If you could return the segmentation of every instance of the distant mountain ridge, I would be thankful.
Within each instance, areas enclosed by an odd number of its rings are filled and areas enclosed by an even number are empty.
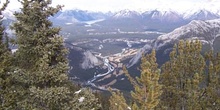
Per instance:
[[[220,18],[220,13],[215,13],[204,9],[202,10],[196,10],[188,11],[184,13],[180,13],[173,10],[162,10],[154,9],[156,10],[144,11],[143,12],[128,10],[123,10],[116,12],[109,12],[105,13],[101,12],[95,12],[79,10],[68,10],[60,12],[58,14],[51,18],[55,25],[56,24],[61,25],[65,27],[65,25],[70,25],[75,26],[73,25],[95,27],[96,31],[98,29],[105,32],[107,30],[111,32],[117,32],[116,30],[120,29],[122,31],[128,32],[132,31],[139,32],[150,31],[169,32],[176,28],[186,24],[193,20],[209,20],[216,19]],[[102,21],[94,23],[94,25],[91,25],[85,22],[91,21],[95,21],[100,20]]]
[[[112,17],[113,19],[117,19],[128,18],[135,18],[142,17],[141,13],[137,12],[138,11],[125,10],[121,10],[121,11],[114,13]]]
[[[65,10],[67,11],[58,12],[57,16],[56,14],[54,18],[54,19],[59,20],[63,21],[61,20],[63,20],[67,22],[79,22],[90,21],[99,19],[103,19],[109,16],[108,15],[108,14],[103,13],[99,12],[93,12],[82,10]]]
[[[88,21],[100,19],[117,18],[115,19],[122,18],[135,18],[139,17],[147,19],[155,19],[164,20],[162,19],[173,21],[173,19],[177,19],[192,20],[206,20],[215,19],[220,17],[220,10],[216,12],[212,12],[208,10],[204,9],[196,10],[190,10],[183,13],[177,12],[173,10],[159,10],[157,9],[146,11],[141,12],[129,10],[128,9],[115,12],[106,12],[108,13],[100,12],[96,12],[84,10],[75,9],[73,10],[67,10],[58,12],[58,14],[54,16],[54,19],[58,19],[63,20],[63,19],[73,21],[75,20],[80,21]],[[13,14],[15,10],[7,10],[3,12],[3,14],[6,18],[15,20],[15,18],[13,16]]]
[[[184,13],[183,16],[184,19],[193,20],[207,20],[216,19],[220,17],[220,13],[216,13],[206,10],[196,10],[198,11],[194,11],[186,12]]]
[[[174,44],[178,43],[179,40],[193,40],[197,39],[201,41],[203,45],[203,51],[213,49],[216,53],[216,51],[220,51],[219,47],[220,47],[219,43],[220,41],[220,19],[217,19],[213,20],[209,20],[205,21],[199,20],[194,20],[189,23],[189,24],[182,26],[167,34],[161,35],[150,44],[146,44],[143,48],[142,47],[139,51],[130,61],[128,66],[130,67],[134,65],[139,62],[140,58],[142,53],[149,53],[152,49],[156,49],[156,52],[157,50],[159,60],[166,60],[161,58],[168,58],[169,56],[169,52],[171,51]],[[160,61],[158,62],[162,62],[164,61]]]
[[[154,31],[169,32],[176,28],[186,24],[193,20],[209,20],[216,19],[220,18],[220,11],[216,13],[217,12],[213,12],[203,9],[199,10],[195,10],[189,11],[182,13],[177,12],[173,10],[162,10],[156,9],[142,12],[129,10],[123,10],[116,12],[96,12],[74,9],[76,10],[66,10],[58,12],[57,14],[52,17],[50,17],[51,21],[56,25],[63,27],[67,25],[71,25],[76,26],[74,25],[83,26],[88,26],[92,27],[92,25],[87,23],[90,21],[100,21],[98,22],[92,23],[95,24],[94,28],[99,28],[113,32],[114,32],[119,29],[123,31],[138,31],[142,32],[147,31]],[[11,10],[6,10],[3,14],[5,17],[5,19],[14,20],[13,11]],[[88,31],[83,27],[81,27],[83,31]],[[68,26],[69,30],[71,30],[72,26]]]
[[[174,11],[165,11],[151,10],[153,11],[148,11],[143,13],[142,15],[144,19],[149,19],[163,21],[170,22],[168,21],[177,22],[182,21],[183,19],[181,15]]]
[[[60,14],[55,18],[61,19],[59,18],[64,18],[68,19],[70,17],[77,19],[79,21],[88,21],[98,19],[107,19],[112,18],[116,19],[125,18],[133,18],[152,19],[157,19],[162,21],[166,21],[175,22],[179,20],[208,20],[215,19],[220,17],[220,13],[215,13],[204,9],[193,11],[188,11],[184,13],[179,13],[173,10],[163,11],[155,9],[150,11],[141,12],[129,10],[123,10],[116,12],[102,13],[104,12],[95,12],[80,10],[68,10],[60,12]]]

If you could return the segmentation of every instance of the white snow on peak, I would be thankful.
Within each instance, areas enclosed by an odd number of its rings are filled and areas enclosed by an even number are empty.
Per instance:
[[[197,16],[201,16],[203,13],[203,17],[208,18],[209,17],[213,17],[213,16],[217,18],[219,17],[219,14],[216,12],[211,11],[206,9],[192,9],[185,11],[183,14],[183,18],[186,19],[193,19],[197,17]]]
[[[154,10],[156,11],[152,11],[154,12],[152,16],[152,18],[162,19],[166,18],[175,19],[179,19],[180,18],[180,14],[172,10],[164,11]]]
[[[205,38],[200,35],[201,33],[205,34],[210,33],[215,34],[218,32],[214,33],[212,32],[213,30],[218,28],[219,31],[220,27],[220,19],[217,19],[213,20],[206,20],[208,21],[194,20],[192,21],[188,24],[179,28],[175,29],[174,31],[167,34],[162,35],[158,37],[155,43],[154,48],[158,49],[163,46],[167,44],[168,43],[176,41],[184,37],[184,39],[189,39],[196,38],[201,40],[205,40],[207,38]],[[214,39],[216,35],[210,36],[206,35],[206,37],[211,37],[209,38]],[[199,35],[201,36],[196,36]],[[208,42],[210,42],[209,40]]]
[[[118,12],[116,12],[116,14],[112,17],[117,18],[128,18],[132,17],[141,16],[141,14],[136,11],[132,11],[127,9],[126,10],[122,10]]]
[[[209,20],[205,21],[201,20],[194,20],[189,23],[189,24],[182,26],[167,34],[162,35],[157,38],[151,45],[147,44],[142,48],[139,51],[130,61],[128,67],[130,67],[137,63],[140,59],[143,52],[144,53],[148,52],[153,48],[160,51],[161,47],[165,47],[176,43],[181,39],[188,40],[193,40],[197,39],[201,41],[202,43],[203,44],[210,45],[211,48],[215,47],[214,46],[215,40],[216,42],[217,37],[220,37],[220,19],[215,19],[213,20]],[[169,51],[169,48],[168,48],[163,52],[166,53]]]

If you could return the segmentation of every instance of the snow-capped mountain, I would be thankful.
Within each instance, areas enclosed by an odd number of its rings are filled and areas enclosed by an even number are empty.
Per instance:
[[[189,10],[189,11],[184,13],[183,16],[184,19],[187,20],[207,20],[216,19],[220,17],[220,14],[216,13],[203,9],[204,10],[201,9],[199,10]]]
[[[100,19],[104,19],[109,16],[109,13],[95,12],[88,11],[82,10],[66,10],[64,11],[58,12],[53,18],[52,16],[52,21],[56,22],[60,22],[61,21],[67,23],[72,23],[83,22],[96,20]]]
[[[162,22],[179,22],[183,20],[181,15],[176,12],[171,10],[167,11],[151,10],[153,11],[147,11],[143,13],[142,12],[143,19],[146,19],[144,20],[149,19],[154,20],[158,20]]]
[[[180,13],[173,10],[168,10],[156,9],[145,11],[134,11],[126,9],[127,10],[123,10],[116,12],[106,12],[108,13],[100,12],[95,12],[83,10],[75,9],[73,10],[66,10],[58,12],[55,16],[49,18],[56,24],[60,25],[67,24],[77,24],[82,23],[87,24],[86,22],[90,21],[103,20],[101,21],[105,23],[98,24],[102,26],[104,25],[108,25],[103,27],[108,27],[108,26],[112,27],[116,26],[123,27],[127,27],[131,25],[135,27],[135,29],[138,28],[140,29],[144,27],[149,27],[145,30],[151,29],[155,30],[165,30],[163,29],[156,29],[165,26],[163,25],[167,25],[168,29],[170,27],[172,27],[165,32],[167,32],[172,30],[189,22],[193,20],[209,20],[213,19],[220,18],[220,11],[216,11],[214,12],[203,9],[197,10],[190,10],[184,13]],[[15,10],[6,10],[2,13],[5,17],[5,19],[14,20],[15,20],[15,18],[13,14]],[[110,26],[112,23],[115,26]]]
[[[204,43],[202,44],[209,44],[214,49],[213,44],[217,37],[220,37],[220,19],[215,19],[217,20],[200,21],[202,20],[194,20],[188,24],[179,28],[175,29],[173,32],[163,35],[159,36],[156,40],[154,44],[154,48],[158,49],[157,50],[166,45],[171,43],[175,43],[181,39],[190,39],[190,40],[194,39],[198,39]]]
[[[139,51],[130,61],[129,67],[135,64],[139,61],[140,58],[142,53],[147,53],[154,48],[157,52],[159,56],[159,59],[164,60],[166,60],[161,58],[168,58],[169,52],[171,51],[174,44],[178,43],[178,41],[182,39],[185,40],[193,40],[197,39],[201,41],[206,49],[208,49],[206,48],[212,49],[215,51],[219,50],[220,31],[220,19],[217,19],[213,20],[209,20],[205,21],[199,20],[194,20],[192,21],[188,24],[184,26],[182,26],[167,34],[162,35],[157,38],[152,44],[147,44],[142,48]]]
[[[115,13],[112,17],[112,18],[117,19],[130,18],[137,18],[141,17],[141,14],[136,11],[126,10],[122,10],[120,11]]]
[[[7,34],[11,37],[15,36],[14,35],[14,31],[11,30],[10,27],[12,24],[12,23],[16,21],[16,19],[13,13],[14,13],[15,10],[6,10],[2,12],[4,18],[3,19],[3,25],[5,26]]]
[[[58,12],[53,18],[53,20],[58,20],[74,22],[89,21],[93,20],[102,19],[114,18],[116,19],[133,18],[141,20],[140,18],[142,18],[144,20],[149,20],[149,19],[153,20],[157,20],[169,22],[178,22],[184,19],[185,20],[208,20],[215,19],[220,17],[220,10],[218,10],[214,12],[204,9],[194,10],[189,10],[183,13],[177,12],[173,10],[163,10],[155,9],[141,12],[137,11],[127,10],[129,9],[119,11],[114,13],[112,12],[105,13],[101,12],[95,12],[83,10],[75,9],[73,10],[67,10]],[[4,17],[8,19],[15,20],[15,18],[13,14],[15,10],[5,10],[3,13]]]
[[[208,20],[220,18],[220,13],[212,12],[205,9],[193,10],[189,10],[183,13],[177,12],[173,10],[164,10],[154,9],[156,10],[151,10],[143,12],[132,11],[130,10],[122,10],[118,12],[115,13],[112,17],[116,19],[121,18],[140,18],[140,17],[144,20],[158,20],[164,22],[171,22],[175,23],[176,22],[180,22],[184,20],[190,21],[193,20]]]
[[[89,14],[87,11],[79,10],[66,10],[68,11],[61,12],[60,11],[56,17],[56,19],[61,20],[65,20],[74,22],[79,21],[87,21],[94,20],[94,18],[90,15]]]
[[[4,17],[4,19],[15,20],[16,20],[14,14],[13,15],[14,11],[15,10],[6,10],[2,12],[2,13]]]

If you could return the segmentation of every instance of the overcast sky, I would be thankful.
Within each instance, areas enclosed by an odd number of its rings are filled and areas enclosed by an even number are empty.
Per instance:
[[[141,11],[152,9],[166,9],[164,10],[172,9],[178,11],[184,11],[186,10],[195,8],[198,9],[198,8],[203,9],[203,8],[211,10],[220,10],[220,0],[52,0],[54,6],[55,5],[60,4],[65,5],[64,11],[66,9],[78,9],[96,11],[105,11],[103,12],[110,11],[116,11],[124,9],[137,10],[143,10]],[[16,9],[20,6],[17,0],[10,0],[11,2],[8,8],[11,9]],[[6,0],[1,0],[2,2]]]

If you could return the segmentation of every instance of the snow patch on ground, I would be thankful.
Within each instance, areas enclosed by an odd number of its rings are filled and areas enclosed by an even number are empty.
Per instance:
[[[75,92],[75,94],[79,94],[82,90],[80,88],[80,90]]]
[[[12,53],[14,53],[19,49],[12,49],[12,51],[11,49]]]
[[[80,97],[78,100],[80,103],[84,101],[85,97]]]

